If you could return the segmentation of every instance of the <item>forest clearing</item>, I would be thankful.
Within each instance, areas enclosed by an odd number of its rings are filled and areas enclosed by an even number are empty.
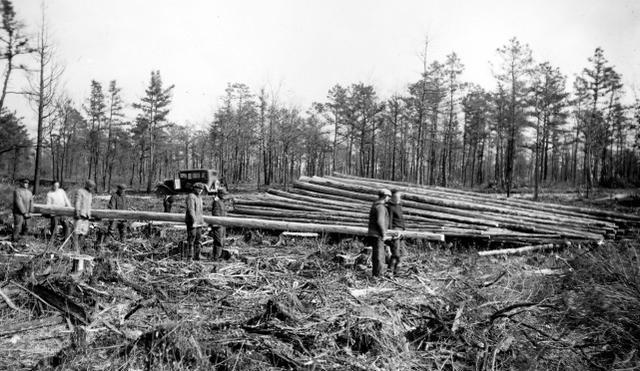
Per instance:
[[[580,205],[543,204],[528,217],[561,215],[579,207],[591,224],[586,232],[566,214],[568,226],[554,230],[511,231],[522,227],[512,215],[511,225],[482,226],[492,220],[477,209],[507,201],[490,194],[458,193],[456,207],[465,207],[465,197],[487,200],[475,203],[477,229],[469,228],[475,220],[446,220],[465,216],[456,214],[449,198],[424,195],[443,190],[404,184],[408,230],[419,228],[444,233],[445,241],[407,239],[407,252],[398,274],[372,278],[370,271],[370,255],[360,237],[333,233],[282,237],[279,231],[229,227],[225,262],[181,260],[178,246],[184,239],[183,224],[131,223],[131,236],[123,242],[101,240],[105,222],[96,221],[90,239],[95,242],[85,269],[79,271],[73,254],[37,238],[29,238],[21,250],[2,244],[2,298],[0,302],[0,368],[23,369],[157,370],[168,369],[267,370],[271,369],[366,370],[452,369],[457,370],[527,369],[631,369],[639,367],[640,324],[638,207],[618,207],[619,212]],[[312,185],[311,179],[300,179],[289,193],[289,201],[278,204],[272,195],[287,193],[273,189],[267,193],[241,193],[231,198],[228,219],[256,216],[259,211],[272,212],[280,204],[281,221],[288,212],[292,221],[350,224],[337,209],[330,214],[338,219],[318,218],[302,203],[304,195],[325,211],[331,204],[328,192],[312,197],[303,184]],[[411,210],[427,212],[419,198],[449,209],[443,219],[413,220]],[[158,210],[160,199],[146,196],[130,196],[137,210]],[[352,178],[352,183],[338,182],[339,175],[332,184],[354,189],[379,186],[381,181]],[[517,251],[518,247],[545,244],[540,251]],[[97,209],[104,209],[105,197],[97,197]],[[309,214],[304,219],[293,211],[302,209]],[[38,218],[38,229],[45,229],[45,219]],[[316,178],[313,182],[328,184],[330,179]],[[356,214],[351,224],[363,223]],[[483,255],[491,247],[496,255]],[[510,212],[517,213],[516,200]],[[366,211],[367,200],[358,211]]]
[[[258,1],[26,1],[0,0],[0,370],[363,370],[577,370],[640,370],[640,47],[640,0],[402,1]]]

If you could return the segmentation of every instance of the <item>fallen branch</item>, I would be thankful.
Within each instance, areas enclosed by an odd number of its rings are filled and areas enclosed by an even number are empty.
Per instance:
[[[11,335],[17,333],[54,325],[59,324],[63,316],[57,315],[53,316],[34,320],[29,321],[3,325],[3,328],[0,332],[0,337]]]
[[[16,306],[10,298],[5,294],[1,288],[0,289],[0,298],[1,296],[10,308],[19,312],[24,312],[23,310]]]
[[[553,248],[558,246],[551,243],[547,244],[526,246],[518,248],[501,249],[497,250],[479,251],[477,255],[481,256],[506,255],[527,253],[528,252],[543,250]]]

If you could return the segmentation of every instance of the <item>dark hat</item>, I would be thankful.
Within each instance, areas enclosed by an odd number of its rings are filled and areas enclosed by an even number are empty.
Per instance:
[[[118,184],[117,187],[119,189],[125,190],[128,187],[124,184]]]
[[[390,198],[392,192],[387,189],[380,189],[378,192],[378,196],[380,197],[389,196]]]
[[[204,189],[206,188],[205,184],[201,183],[202,182],[198,182],[193,185],[194,190],[195,189]]]
[[[21,179],[20,183],[28,183],[31,181],[27,178],[22,178],[24,179]]]

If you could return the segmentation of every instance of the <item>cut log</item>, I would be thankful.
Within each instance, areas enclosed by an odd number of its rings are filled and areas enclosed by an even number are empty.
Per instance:
[[[367,235],[367,228],[325,224],[309,223],[296,223],[281,221],[275,221],[258,219],[212,216],[204,216],[205,223],[213,225],[218,225],[228,227],[233,227],[287,231],[313,232],[320,233],[334,233],[363,236]],[[98,209],[91,211],[91,215],[96,218],[107,219],[148,220],[184,222],[185,214],[121,210],[102,210]],[[425,232],[419,231],[394,231],[389,235],[398,233],[407,238],[444,241],[444,235],[440,233]],[[72,216],[74,212],[73,208],[57,207],[39,204],[35,204],[33,209],[42,212],[54,212],[58,215],[67,216]]]
[[[482,251],[478,252],[479,257],[480,256],[507,255],[514,254],[521,254],[536,251],[551,249],[558,246],[551,243],[550,244],[534,245],[530,246],[526,246],[518,248],[503,249],[495,250]]]

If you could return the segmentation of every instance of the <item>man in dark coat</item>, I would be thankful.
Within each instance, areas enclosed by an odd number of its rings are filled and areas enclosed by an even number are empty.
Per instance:
[[[117,191],[112,194],[110,200],[108,204],[108,209],[117,210],[127,210],[129,206],[129,202],[125,194],[126,186],[127,185],[121,184],[117,186]],[[117,227],[119,234],[120,240],[123,241],[125,236],[125,233],[127,225],[125,220],[112,220],[109,224],[108,232],[110,237],[114,237],[116,228]]]
[[[33,196],[29,188],[29,179],[23,179],[18,188],[15,189],[13,197],[13,211],[14,225],[12,239],[15,242],[19,241],[20,237],[27,234],[28,230],[28,225],[27,220],[31,218],[31,214],[33,206]]]
[[[186,208],[185,221],[187,228],[187,251],[183,251],[183,256],[189,259],[200,260],[200,253],[201,245],[200,243],[202,226],[204,226],[202,197],[200,196],[205,187],[204,183],[195,183],[193,186],[192,192],[187,195],[186,202]]]
[[[212,227],[211,232],[213,239],[213,244],[212,259],[216,260],[220,259],[224,245],[226,231],[224,226],[217,225]],[[226,216],[226,211],[224,201],[224,197],[227,193],[222,189],[218,189],[214,196],[212,207],[212,216]]]
[[[171,195],[165,195],[164,199],[163,200],[163,208],[165,213],[171,213],[172,208],[174,201],[174,197]]]
[[[372,244],[372,262],[373,266],[372,271],[372,276],[380,276],[384,272],[385,264],[385,248],[384,239],[389,223],[388,211],[386,207],[386,204],[392,193],[386,189],[381,189],[378,193],[378,198],[372,205],[369,214],[368,233],[369,243]]]
[[[402,197],[401,191],[393,189],[390,201],[387,203],[387,207],[389,216],[389,229],[398,230],[405,230],[405,223],[401,203],[401,195]],[[401,238],[395,238],[388,241],[391,251],[391,255],[389,264],[389,268],[396,274],[401,257],[403,255],[404,245]]]

